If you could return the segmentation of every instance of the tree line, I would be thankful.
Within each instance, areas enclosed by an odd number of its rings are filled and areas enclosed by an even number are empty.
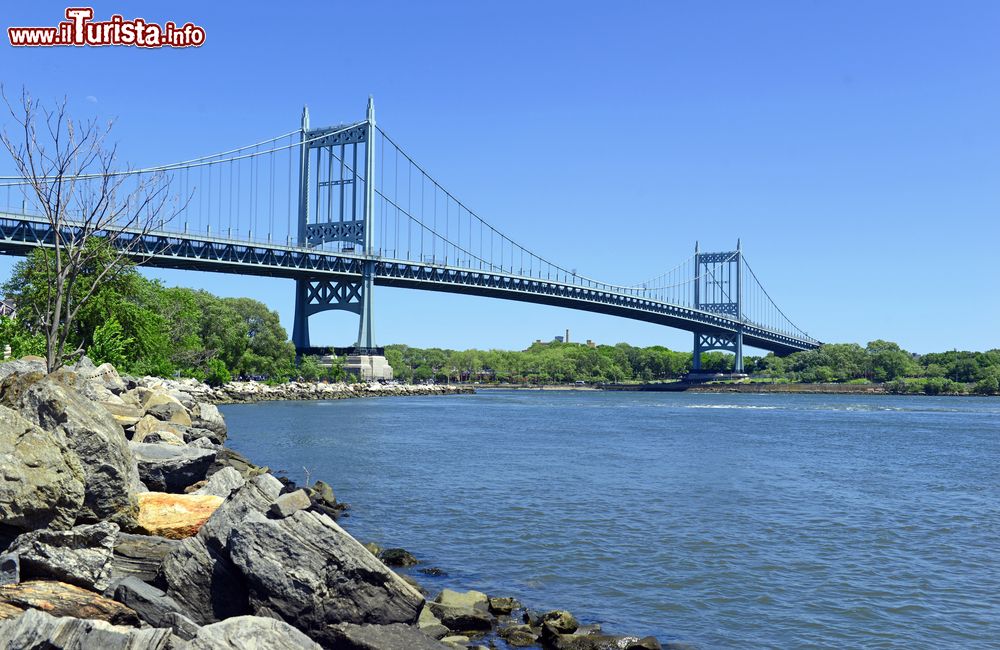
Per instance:
[[[316,357],[297,358],[277,313],[253,298],[222,298],[205,291],[164,285],[141,275],[131,262],[117,258],[98,240],[90,241],[95,250],[66,295],[71,304],[85,294],[89,296],[66,329],[66,348],[71,359],[85,353],[97,363],[110,362],[128,374],[193,377],[216,385],[240,377],[279,382],[295,379],[336,381],[346,378],[341,358],[328,367]],[[692,367],[692,354],[660,346],[638,347],[625,344],[591,346],[553,341],[533,344],[525,350],[456,350],[389,345],[385,354],[398,380],[409,382],[427,381],[532,384],[589,382],[598,383],[666,381],[682,378]],[[969,393],[1000,394],[1000,349],[983,352],[952,351],[914,356],[893,342],[878,340],[866,344],[833,344],[783,357],[773,355],[745,357],[745,369],[755,381],[826,383],[881,383],[893,392],[939,394]],[[17,305],[17,317],[0,318],[0,345],[10,345],[13,357],[46,353],[44,313],[50,297],[49,279],[55,256],[40,249],[18,263],[2,289]],[[702,368],[709,372],[729,373],[733,356],[716,351],[702,355]],[[113,274],[100,274],[111,263],[119,266]]]
[[[552,341],[548,343],[535,343],[524,351],[423,349],[402,345],[389,346],[385,353],[397,378],[406,381],[454,381],[527,384],[587,382],[591,383],[677,380],[692,369],[692,353],[675,351],[659,346],[641,348],[626,344],[590,346]],[[773,354],[745,357],[745,370],[754,380],[811,383],[881,383],[893,392],[938,394],[963,393],[997,394],[1000,390],[1000,350],[981,352],[954,351],[921,355],[911,354],[892,342],[877,339],[864,346],[856,344],[827,344],[817,349],[779,357]],[[733,356],[717,352],[702,354],[702,368],[708,372],[730,372]]]

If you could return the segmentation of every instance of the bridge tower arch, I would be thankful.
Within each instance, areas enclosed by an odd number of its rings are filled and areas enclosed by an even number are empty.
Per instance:
[[[308,106],[303,109],[301,131],[297,245],[305,247],[315,247],[331,242],[339,243],[341,252],[349,259],[350,279],[336,280],[326,277],[308,277],[296,280],[295,310],[292,339],[298,354],[311,349],[309,317],[322,311],[341,310],[356,313],[360,320],[354,352],[360,355],[382,354],[376,349],[372,319],[373,289],[376,263],[374,258],[375,148],[375,116],[373,99],[369,98],[365,121],[351,128],[337,127],[310,128]]]
[[[741,243],[738,239],[736,251],[701,253],[696,242],[694,261],[694,308],[727,316],[738,321],[736,331],[709,330],[694,330],[693,363],[693,372],[701,371],[701,353],[715,350],[730,351],[734,353],[733,373],[744,373],[743,356],[743,268]]]

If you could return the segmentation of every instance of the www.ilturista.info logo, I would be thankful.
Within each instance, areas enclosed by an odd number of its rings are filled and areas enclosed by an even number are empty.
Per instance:
[[[65,10],[66,20],[53,27],[11,27],[7,29],[10,45],[18,47],[86,46],[134,46],[146,48],[171,47],[175,48],[198,47],[205,43],[205,29],[189,22],[180,27],[170,20],[161,26],[141,18],[126,20],[121,15],[115,14],[107,21],[93,21],[94,10],[89,7],[70,7]]]

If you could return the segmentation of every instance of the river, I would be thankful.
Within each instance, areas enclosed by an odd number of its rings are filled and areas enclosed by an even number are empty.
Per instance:
[[[534,609],[567,608],[585,623],[600,622],[609,633],[655,634],[662,642],[680,639],[701,648],[771,647],[996,648],[1000,640],[1000,399],[939,397],[503,391],[485,390],[476,395],[266,403],[223,407],[234,448],[301,483],[308,476],[327,481],[353,510],[341,523],[360,540],[407,548],[427,566],[441,568],[447,577],[414,576],[432,591],[444,586],[515,596]]]

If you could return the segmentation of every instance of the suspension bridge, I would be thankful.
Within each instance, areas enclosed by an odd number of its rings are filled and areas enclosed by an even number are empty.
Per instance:
[[[377,124],[371,98],[364,121],[314,129],[304,108],[300,128],[244,147],[166,165],[112,172],[130,183],[169,183],[172,199],[164,217],[144,227],[120,227],[115,241],[141,265],[294,279],[295,310],[292,340],[301,355],[328,350],[312,346],[308,318],[325,310],[346,310],[360,317],[354,354],[381,354],[373,329],[373,289],[375,285],[466,294],[558,306],[644,321],[693,332],[695,370],[699,370],[702,351],[722,350],[734,353],[734,372],[743,372],[743,345],[784,354],[818,347],[820,343],[794,324],[768,294],[738,245],[733,251],[695,252],[668,272],[635,284],[614,284],[593,279],[543,257],[502,232],[448,191]],[[6,190],[6,208],[0,212],[0,253],[23,255],[40,246],[53,246],[56,234],[24,176],[0,177],[0,201]],[[74,176],[74,182],[100,181],[104,173]],[[71,219],[60,227],[75,228]]]

